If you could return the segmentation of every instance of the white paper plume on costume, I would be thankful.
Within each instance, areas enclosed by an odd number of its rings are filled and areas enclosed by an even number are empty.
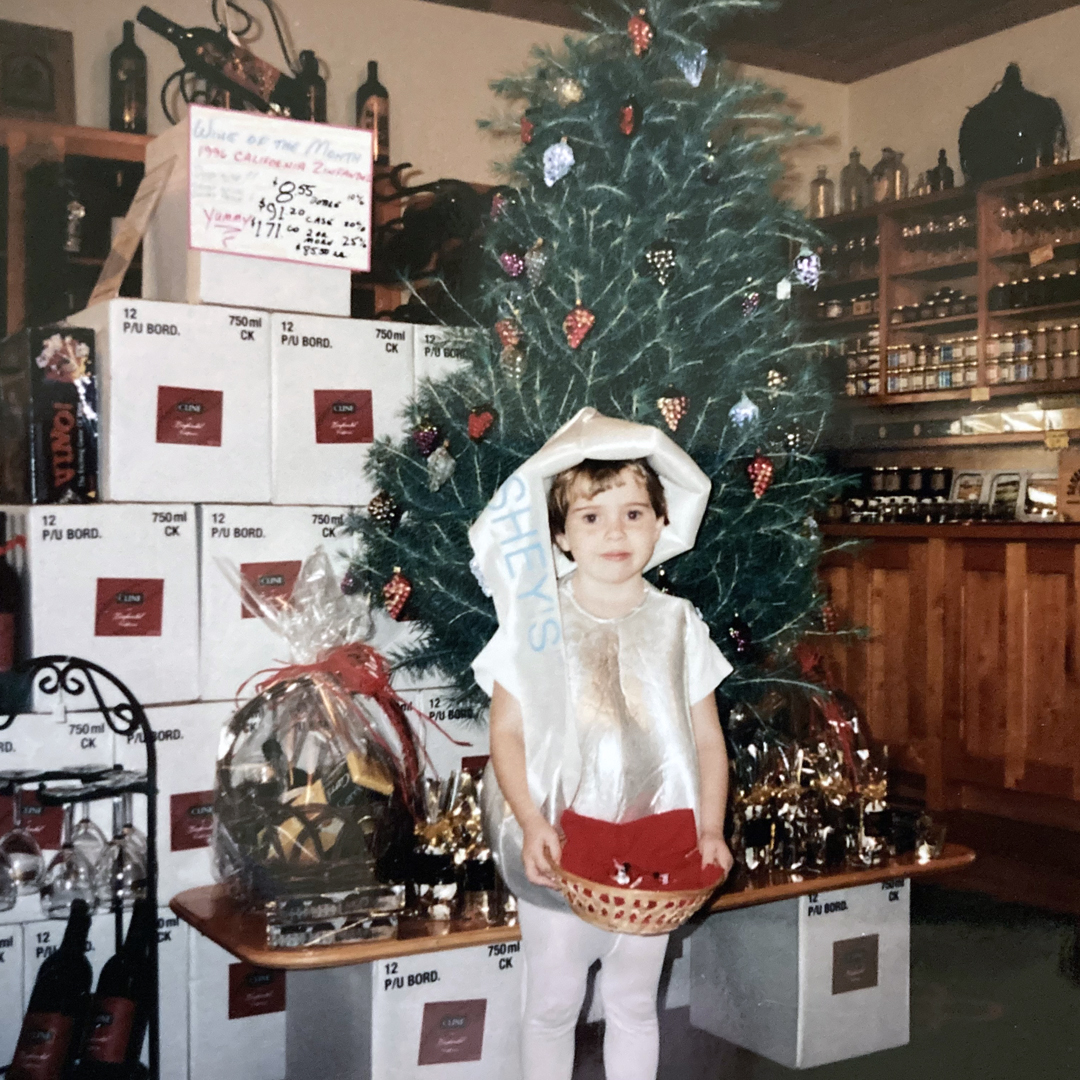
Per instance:
[[[657,427],[607,417],[586,407],[561,428],[503,484],[468,533],[475,555],[473,570],[491,591],[501,630],[506,636],[522,714],[530,792],[541,812],[554,825],[574,796],[580,777],[581,765],[577,740],[568,728],[570,713],[564,691],[567,684],[556,578],[573,570],[573,563],[554,547],[548,527],[547,493],[555,475],[586,460],[647,459],[661,478],[667,502],[669,522],[662,531],[648,569],[692,548],[707,504],[711,482],[690,456]],[[564,906],[559,896],[512,873],[508,882],[515,893],[543,906]],[[485,793],[500,794],[490,773]]]

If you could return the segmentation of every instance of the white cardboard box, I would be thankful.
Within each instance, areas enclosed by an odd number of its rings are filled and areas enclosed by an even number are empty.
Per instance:
[[[143,296],[152,300],[259,307],[274,310],[311,312],[328,315],[349,316],[351,299],[351,276],[348,270],[303,265],[289,262],[189,249],[189,122],[187,118],[150,142],[146,149],[146,169],[148,173],[173,156],[177,160],[143,242]]]
[[[415,378],[417,390],[423,379],[437,380],[466,366],[468,361],[467,352],[462,340],[463,335],[479,335],[480,331],[474,331],[435,326],[418,325],[414,329],[414,358]]]
[[[375,493],[363,472],[370,445],[377,438],[400,435],[404,424],[399,415],[413,392],[412,326],[380,322],[276,314],[272,316],[273,502],[282,504],[365,505]]]
[[[39,920],[23,925],[24,951],[23,974],[23,998],[28,1002],[40,968],[45,959],[57,950],[63,938],[66,924],[63,920]],[[93,972],[94,987],[105,963],[115,953],[115,924],[112,914],[95,914],[91,920],[91,925],[87,940],[86,955],[90,962]]]
[[[189,1074],[192,1080],[282,1080],[285,1076],[285,1032],[286,974],[284,970],[269,971],[243,963],[199,933],[190,935],[189,1003],[190,1031]],[[312,1017],[312,1036],[327,1044],[335,1042],[325,1036],[331,1028],[322,1017]],[[302,1073],[306,1080],[329,1080],[314,1067]],[[352,1003],[343,1001],[340,1005],[348,1009]]]
[[[805,896],[711,916],[694,934],[691,955],[690,1021],[693,1025],[790,1068],[807,1068],[907,1044],[909,1037],[909,994],[910,884],[903,878],[887,882]]]
[[[20,1030],[25,1004],[23,994],[23,968],[24,958],[23,927],[16,925],[0,925],[0,1062],[8,1064],[12,1059]]]
[[[213,883],[211,848],[213,794],[217,753],[221,731],[236,709],[231,701],[147,708],[147,718],[155,735],[158,777],[157,822],[158,826],[159,902],[164,906],[180,891]],[[145,768],[145,753],[141,732],[129,737],[117,737],[117,761],[129,769]],[[145,807],[143,797],[135,797],[135,825],[145,830]]]
[[[341,532],[347,511],[344,507],[304,506],[207,505],[199,507],[201,626],[200,697],[205,700],[234,699],[244,681],[276,662],[291,662],[288,645],[243,603],[237,588],[219,562],[224,561],[262,593],[289,596],[304,561],[322,546],[340,577],[347,568],[349,551],[356,545],[354,539]]]
[[[290,973],[287,1040],[288,1080],[387,1080],[517,1080],[520,1076],[521,956],[519,943],[501,943],[340,968]],[[324,1038],[330,1028],[337,1034],[334,1040]]]
[[[107,501],[254,502],[270,500],[270,407],[269,314],[245,309],[117,299],[84,310],[68,319],[71,324],[93,328],[101,382],[101,496]]]
[[[26,536],[25,565],[29,588],[30,655],[62,654],[95,661],[125,683],[138,700],[144,704],[195,700],[198,694],[198,598],[195,515],[193,506],[96,504],[4,508],[16,521],[17,530]],[[35,706],[47,711],[53,702],[37,693]],[[86,707],[89,703],[76,698],[67,703],[72,708]]]
[[[485,710],[455,702],[453,688],[444,687],[400,690],[401,697],[434,723],[430,723],[412,711],[408,713],[411,724],[427,756],[423,758],[426,770],[446,779],[451,772],[458,772],[470,758],[486,758],[489,754],[489,736]]]
[[[165,895],[159,892],[158,945],[160,1030],[159,1039],[161,1080],[188,1080],[188,1004],[189,928],[164,905]],[[148,1062],[148,1037],[143,1054],[143,1061]]]

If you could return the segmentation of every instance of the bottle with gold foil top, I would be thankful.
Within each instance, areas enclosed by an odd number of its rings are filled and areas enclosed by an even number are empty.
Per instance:
[[[356,127],[372,131],[374,136],[373,157],[375,165],[388,166],[390,161],[389,124],[389,95],[387,90],[378,80],[377,61],[369,60],[368,65],[368,76],[366,82],[359,87],[356,96]]]

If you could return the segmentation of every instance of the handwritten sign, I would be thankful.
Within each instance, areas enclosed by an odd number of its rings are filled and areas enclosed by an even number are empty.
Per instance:
[[[372,133],[367,131],[195,106],[189,112],[190,189],[190,247],[197,249],[360,271],[370,270],[372,178]]]

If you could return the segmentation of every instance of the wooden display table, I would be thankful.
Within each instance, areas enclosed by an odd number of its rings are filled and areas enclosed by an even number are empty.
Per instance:
[[[265,916],[246,910],[229,896],[225,886],[215,885],[188,890],[172,898],[170,907],[183,921],[238,958],[259,967],[298,970],[333,968],[438,951],[518,941],[521,934],[516,926],[470,928],[451,923],[448,932],[431,935],[432,923],[402,919],[398,938],[380,941],[295,949],[272,949],[266,944]],[[942,857],[922,864],[911,854],[890,860],[886,866],[817,875],[772,875],[771,880],[750,881],[737,874],[713,903],[710,911],[719,912],[771,903],[813,893],[826,892],[902,878],[914,878],[958,870],[974,861],[975,852],[961,845],[947,844]]]

